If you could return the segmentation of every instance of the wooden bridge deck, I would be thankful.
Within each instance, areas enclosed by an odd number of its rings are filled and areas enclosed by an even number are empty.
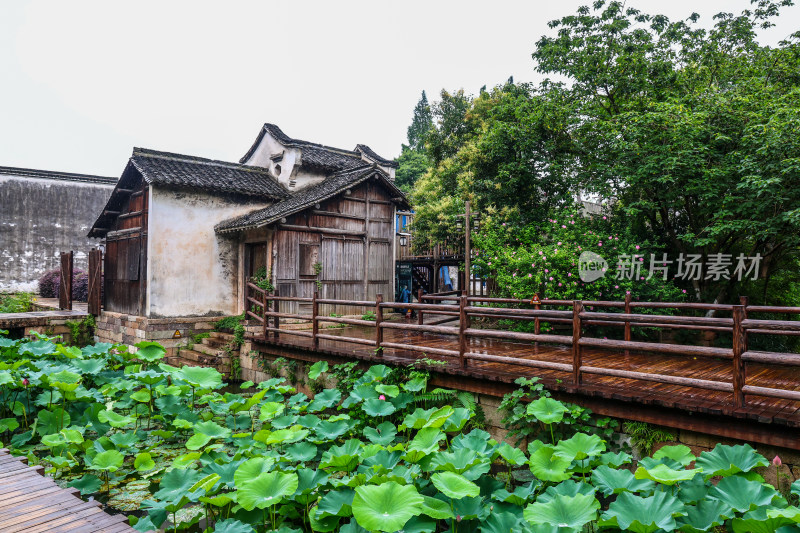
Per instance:
[[[99,508],[100,503],[96,501],[86,502],[79,498],[77,489],[62,489],[51,479],[42,475],[42,466],[32,467],[26,465],[24,458],[11,456],[6,449],[0,449],[0,531],[7,533],[19,532],[32,533],[50,532],[55,533],[67,532],[74,533],[134,533],[134,529],[127,525],[127,517],[123,515],[108,515]]]
[[[772,429],[778,432],[800,427],[800,401],[748,395],[745,407],[734,408],[732,393],[671,384],[584,373],[580,386],[573,385],[571,372],[539,368],[506,363],[469,360],[466,368],[462,368],[457,358],[428,353],[427,358],[446,361],[446,366],[432,368],[433,372],[449,374],[457,385],[459,377],[486,382],[485,390],[490,390],[492,385],[511,384],[520,376],[539,377],[548,389],[575,395],[628,403],[632,409],[649,406],[679,410],[691,415],[699,413],[714,417],[722,416],[740,420],[781,426]],[[679,355],[629,352],[589,348],[582,348],[583,365],[671,376],[689,376],[698,379],[731,383],[733,371],[732,362],[728,359]],[[311,339],[281,332],[277,339],[272,335],[252,339],[263,349],[282,355],[281,349],[303,350],[303,360],[325,359],[326,355],[406,366],[427,355],[423,352],[385,348],[382,355],[376,355],[373,347],[320,338],[318,349],[314,351]],[[525,360],[532,360],[571,364],[573,355],[570,347],[481,338],[469,338],[468,352],[514,358],[524,364]],[[748,363],[745,384],[771,388],[800,391],[800,373],[793,367],[766,364]],[[383,342],[421,346],[435,349],[458,350],[458,336],[386,328],[383,333]],[[375,328],[349,327],[342,329],[324,329],[325,334],[370,339],[375,339]],[[507,385],[498,389],[509,390]]]

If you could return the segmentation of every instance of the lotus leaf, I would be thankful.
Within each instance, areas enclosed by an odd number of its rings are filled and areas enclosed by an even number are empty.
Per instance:
[[[80,491],[82,495],[95,493],[100,489],[103,483],[97,476],[90,474],[86,474],[79,478],[68,483],[67,486],[76,488]]]
[[[294,461],[299,462],[306,462],[314,460],[317,454],[317,448],[314,444],[307,442],[299,442],[286,448],[287,455]]]
[[[260,408],[259,420],[263,421],[267,421],[277,417],[281,415],[284,411],[285,407],[282,403],[274,402],[265,402]]]
[[[333,422],[327,420],[321,422],[314,428],[317,434],[321,439],[328,440],[333,440],[345,434],[351,427],[348,421],[341,420]]]
[[[218,522],[214,526],[214,533],[255,533],[253,527],[238,520],[229,518]]]
[[[119,469],[122,465],[125,457],[119,452],[115,450],[109,450],[96,454],[91,460],[91,462],[87,462],[87,467],[94,470],[97,470],[113,472]]]
[[[571,461],[576,460],[582,460],[588,457],[594,457],[599,455],[606,450],[605,443],[596,435],[590,435],[583,433],[577,433],[569,439],[559,441],[555,448],[555,455]]]
[[[192,486],[205,476],[191,469],[171,469],[162,478],[159,485],[159,489],[153,496],[159,500],[172,503],[180,501],[183,498],[187,498],[190,494]]]
[[[59,432],[62,427],[69,426],[71,422],[70,415],[61,408],[56,408],[52,411],[44,410],[39,411],[37,418],[38,419],[37,430],[40,434],[49,434]]]
[[[528,404],[526,410],[527,414],[535,417],[543,423],[548,424],[558,423],[562,421],[564,413],[568,411],[564,404],[554,399],[543,396]]]
[[[329,366],[327,361],[319,361],[310,366],[308,372],[308,376],[310,380],[314,380],[318,379],[321,374],[328,371]]]
[[[607,496],[624,492],[648,493],[655,490],[655,483],[651,480],[641,479],[637,479],[630,471],[622,469],[614,469],[604,465],[596,467],[593,471],[591,479],[594,486]]]
[[[734,533],[770,533],[778,531],[783,527],[794,527],[796,530],[796,524],[800,522],[800,509],[793,507],[782,509],[769,509],[764,507],[760,507],[745,514],[740,518],[735,518],[732,523]]]
[[[717,485],[708,490],[708,495],[710,498],[717,499],[725,503],[738,512],[744,512],[752,510],[757,507],[769,504],[778,495],[776,490],[761,483],[755,481],[751,481],[739,476],[724,477]]]
[[[392,403],[378,399],[369,399],[363,402],[363,408],[366,414],[373,417],[384,417],[390,415],[396,411],[396,409]]]
[[[479,495],[480,489],[477,485],[460,475],[452,472],[437,472],[431,476],[431,481],[438,490],[448,497],[454,499],[458,499],[466,497],[474,497]]]
[[[215,368],[183,366],[181,369],[174,373],[175,378],[185,381],[193,387],[201,389],[215,389],[220,387],[222,383],[222,376]]]
[[[523,512],[525,520],[532,524],[552,525],[561,528],[568,528],[574,531],[580,531],[584,525],[596,519],[600,505],[593,495],[577,494],[573,496],[560,495],[546,502],[538,501],[527,506]]]
[[[388,482],[380,485],[360,486],[355,489],[356,494],[352,504],[352,511],[359,525],[371,531],[392,532],[401,529],[411,517],[419,515],[422,511],[424,499],[417,491],[415,487],[410,485],[401,485],[395,482]]]
[[[286,496],[294,494],[298,486],[298,477],[296,473],[269,472],[260,474],[256,477],[243,483],[239,488],[237,483],[236,500],[244,509],[251,511],[255,508],[263,509],[279,503]]]
[[[696,466],[702,468],[706,477],[723,476],[729,476],[741,472],[748,472],[754,468],[768,466],[768,462],[763,456],[759,454],[748,444],[737,445],[733,446],[719,444],[711,451],[706,451],[701,453],[696,462]]]
[[[166,354],[166,350],[159,343],[143,341],[135,345],[139,349],[133,355],[136,359],[152,363],[163,358]]]
[[[665,492],[657,492],[653,495],[645,498],[634,495],[628,492],[620,493],[616,500],[609,505],[609,509],[602,516],[599,525],[617,527],[624,531],[628,530],[637,533],[652,533],[659,530],[673,531],[677,526],[675,518],[686,515],[685,507],[677,498]]]
[[[116,428],[121,428],[131,424],[134,420],[134,418],[130,416],[124,416],[107,409],[98,413],[98,418],[100,422],[107,423]]]
[[[355,495],[355,491],[351,489],[340,489],[338,490],[330,491],[320,498],[317,508],[318,517],[322,518],[326,515],[331,516],[338,516],[345,517],[352,516],[352,503]]]
[[[663,464],[659,464],[653,467],[647,468],[640,466],[635,472],[635,478],[641,480],[648,479],[666,485],[673,485],[680,482],[691,480],[703,469],[679,470],[674,469]]]
[[[558,482],[571,478],[571,473],[568,471],[571,461],[555,455],[555,448],[551,446],[542,446],[530,456],[529,466],[534,475],[538,478],[545,481]]]
[[[696,457],[691,453],[691,449],[687,446],[683,445],[669,445],[663,446],[653,455],[653,459],[660,459],[666,457],[680,463],[683,467],[687,466],[692,462],[696,460]]]
[[[134,462],[134,467],[140,472],[145,472],[154,469],[156,465],[152,458],[150,453],[144,452],[136,455]]]
[[[372,381],[380,381],[388,377],[391,373],[391,369],[384,365],[372,365],[367,371],[364,375],[364,377]]]
[[[678,519],[679,527],[682,531],[692,533],[709,531],[718,526],[723,525],[726,519],[733,517],[735,513],[732,508],[723,502],[716,500],[704,500],[699,502],[696,506],[686,506],[686,516]]]
[[[237,488],[241,488],[246,483],[253,480],[262,473],[266,473],[270,471],[275,462],[271,457],[256,457],[247,460],[240,464],[236,470],[233,476],[234,483]]]
[[[372,443],[387,446],[393,442],[397,434],[397,429],[391,422],[385,421],[374,428],[372,427],[366,427],[363,432],[365,437]]]

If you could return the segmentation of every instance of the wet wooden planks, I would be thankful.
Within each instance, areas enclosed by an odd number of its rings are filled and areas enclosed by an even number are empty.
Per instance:
[[[491,382],[511,383],[520,376],[539,377],[549,389],[568,393],[705,414],[713,416],[726,416],[768,424],[772,423],[792,427],[800,427],[800,401],[747,395],[745,408],[735,409],[731,393],[671,384],[583,373],[583,382],[577,388],[572,382],[571,373],[504,363],[471,360],[466,368],[461,368],[456,358],[427,354],[423,352],[385,348],[382,356],[376,356],[373,347],[320,338],[317,356],[327,354],[377,362],[384,361],[406,365],[423,357],[446,361],[447,366],[433,370],[459,376],[466,376]],[[583,348],[583,365],[605,368],[622,369],[646,373],[688,377],[731,384],[733,372],[731,360],[678,355],[642,353]],[[572,364],[572,350],[568,347],[497,340],[470,338],[468,352],[524,359]],[[800,390],[800,378],[794,368],[752,363],[747,365],[746,384],[788,390]],[[386,328],[383,341],[458,351],[458,338],[453,336]],[[312,350],[311,339],[282,333],[278,338],[256,339],[262,344]],[[326,330],[325,334],[374,339],[374,328],[348,327],[342,330]]]
[[[109,515],[101,510],[99,502],[81,500],[77,489],[61,489],[52,479],[45,477],[41,466],[33,467],[28,466],[26,459],[10,455],[6,449],[0,449],[0,533],[40,533],[47,532],[58,533],[62,532],[79,533],[134,533],[134,529],[127,525],[127,517],[123,515]]]

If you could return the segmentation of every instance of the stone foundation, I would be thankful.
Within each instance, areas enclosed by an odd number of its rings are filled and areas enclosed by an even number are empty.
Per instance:
[[[67,325],[67,321],[79,322],[85,319],[88,315],[78,311],[54,311],[50,310],[43,312],[5,313],[0,315],[0,330],[7,330],[12,338],[18,338],[23,337],[34,338],[34,332],[51,337],[61,336],[61,343],[68,344],[72,342],[71,331]]]
[[[192,317],[152,318],[113,312],[103,311],[96,321],[95,336],[97,342],[105,342],[133,346],[139,342],[146,341],[159,342],[167,351],[167,356],[172,356],[177,354],[178,349],[192,343],[192,335],[213,329],[215,323],[223,317]]]

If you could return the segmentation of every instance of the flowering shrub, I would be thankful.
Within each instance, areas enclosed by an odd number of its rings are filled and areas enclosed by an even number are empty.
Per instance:
[[[539,225],[519,224],[491,213],[482,220],[481,228],[475,238],[475,248],[479,251],[474,263],[486,277],[496,280],[498,292],[507,297],[530,298],[537,293],[541,298],[571,300],[622,300],[628,292],[637,300],[662,301],[681,301],[685,293],[668,280],[663,280],[659,271],[649,278],[650,254],[661,257],[661,252],[654,242],[637,240],[622,223],[609,215],[583,216],[579,209],[569,209]],[[583,282],[579,274],[579,256],[586,251],[601,255],[608,263],[608,268],[604,275],[595,281]],[[633,260],[631,266],[618,274],[617,267],[619,255]]]
[[[40,296],[44,298],[59,298],[60,272],[58,268],[46,272],[39,280],[38,285]],[[88,274],[84,271],[80,269],[75,269],[73,273],[72,298],[75,301],[87,301],[88,297]]]

